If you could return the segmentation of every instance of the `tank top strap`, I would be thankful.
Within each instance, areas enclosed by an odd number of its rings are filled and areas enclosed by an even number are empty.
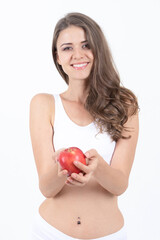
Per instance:
[[[61,124],[61,121],[67,121],[67,119],[65,111],[63,106],[62,103],[61,99],[59,94],[53,94],[55,101],[55,112],[54,116],[55,114],[54,118],[55,116],[54,123],[54,127],[56,127],[56,126]]]

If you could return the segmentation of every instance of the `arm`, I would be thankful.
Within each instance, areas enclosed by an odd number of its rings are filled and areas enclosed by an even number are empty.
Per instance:
[[[71,183],[76,185],[83,186],[90,180],[91,175],[93,175],[99,184],[105,189],[115,195],[120,195],[127,189],[128,185],[129,177],[134,158],[135,154],[138,137],[139,128],[138,117],[138,113],[128,119],[127,124],[126,122],[125,127],[129,127],[133,131],[129,132],[132,138],[128,139],[118,139],[115,150],[112,158],[111,165],[107,164],[105,160],[99,155],[95,149],[91,149],[85,154],[89,161],[88,167],[80,163],[75,163],[76,166],[86,173],[83,177],[77,174],[71,174],[72,179],[70,177],[68,180],[72,180]],[[124,131],[123,135],[128,135]]]
[[[128,133],[124,132],[123,135],[131,134],[131,138],[129,139],[119,139],[117,142],[115,150],[112,158],[111,165],[108,165],[100,156],[99,159],[98,164],[94,174],[95,177],[99,183],[101,185],[107,190],[113,194],[116,195],[120,195],[127,189],[128,185],[129,177],[132,166],[134,159],[136,148],[138,137],[139,127],[138,114],[136,114],[128,119],[127,124],[126,122],[125,126],[130,128],[131,132]]]
[[[30,103],[30,133],[33,151],[39,179],[39,186],[40,190],[44,196],[48,198],[53,197],[59,192],[60,192],[64,185],[67,178],[67,171],[61,169],[57,161],[56,162],[60,150],[56,152],[54,151],[53,140],[53,128],[51,119],[55,116],[51,114],[54,109],[54,104],[53,97],[48,94],[36,94],[32,99]]]

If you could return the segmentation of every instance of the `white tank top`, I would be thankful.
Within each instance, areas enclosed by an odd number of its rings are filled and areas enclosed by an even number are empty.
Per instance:
[[[96,149],[96,150],[103,158],[109,165],[115,148],[116,142],[112,140],[109,134],[107,133],[100,133],[96,135],[99,131],[93,122],[86,126],[80,126],[73,122],[69,117],[65,111],[64,107],[63,106],[61,98],[59,94],[54,94],[55,104],[55,110],[54,129],[53,142],[55,150],[56,151],[60,149],[60,148],[77,147],[81,149],[84,153],[91,149]]]

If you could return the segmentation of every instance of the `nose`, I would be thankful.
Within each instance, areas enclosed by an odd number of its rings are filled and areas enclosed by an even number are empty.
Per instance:
[[[75,48],[73,52],[73,58],[76,59],[82,59],[84,55],[83,50],[78,48]]]

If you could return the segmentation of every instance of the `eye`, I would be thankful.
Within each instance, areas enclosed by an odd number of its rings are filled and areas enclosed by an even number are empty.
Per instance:
[[[71,50],[72,48],[68,46],[68,47],[63,48],[63,51]]]
[[[90,49],[90,47],[88,43],[87,43],[83,45],[82,44],[82,48],[85,48]]]

